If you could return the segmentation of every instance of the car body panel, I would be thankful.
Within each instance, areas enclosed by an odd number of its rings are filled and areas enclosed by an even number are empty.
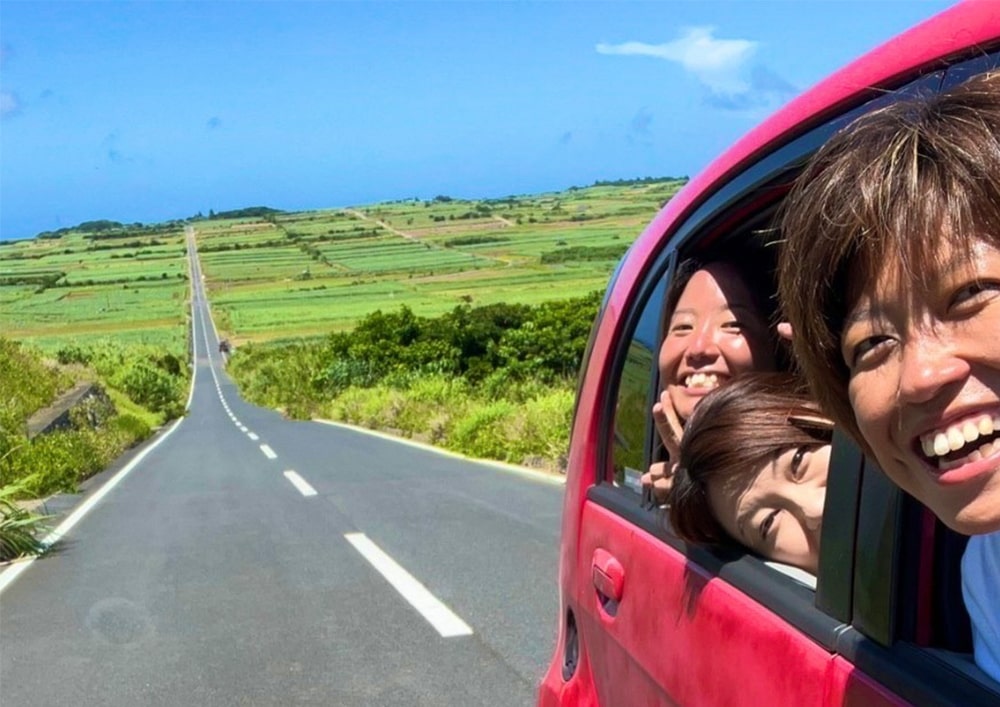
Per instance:
[[[607,407],[616,387],[618,352],[653,266],[662,268],[695,216],[751,168],[824,123],[882,94],[881,86],[896,87],[921,75],[942,70],[958,56],[965,57],[1000,46],[1000,2],[968,0],[903,34],[818,84],[744,137],[675,195],[655,216],[623,258],[601,308],[582,370],[570,445],[559,566],[560,608],[559,634],[553,659],[540,685],[539,705],[746,704],[895,705],[908,703],[834,650],[789,624],[775,612],[687,558],[683,552],[588,497],[608,475],[607,440],[612,434]],[[622,597],[611,615],[598,598],[595,582],[595,556],[603,564],[609,555],[619,564],[623,575]],[[568,616],[575,619],[578,641],[566,641]],[[607,588],[609,579],[598,575],[598,583]]]

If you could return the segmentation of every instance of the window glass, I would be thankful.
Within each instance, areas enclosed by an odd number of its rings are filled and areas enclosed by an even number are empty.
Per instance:
[[[654,402],[657,388],[657,362],[666,279],[661,277],[646,300],[625,353],[619,383],[616,403],[612,458],[614,484],[633,490],[636,494],[641,494],[640,477],[649,465],[652,434],[651,408]]]

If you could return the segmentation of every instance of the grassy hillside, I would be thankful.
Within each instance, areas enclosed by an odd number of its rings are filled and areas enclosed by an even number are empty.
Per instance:
[[[479,201],[462,201],[440,197],[431,201],[409,201],[327,211],[272,215],[265,219],[213,220],[196,224],[201,261],[219,329],[238,342],[308,337],[351,328],[371,311],[406,306],[420,316],[436,316],[450,311],[458,304],[488,305],[501,302],[531,304],[583,295],[604,288],[614,265],[663,202],[682,185],[675,180],[635,186],[603,186],[535,196]]]
[[[645,181],[634,184],[609,184],[545,194],[466,202],[441,195],[429,201],[413,200],[323,211],[288,213],[267,209],[248,209],[193,221],[209,294],[221,333],[239,343],[298,339],[349,329],[371,312],[405,305],[420,316],[438,316],[461,304],[485,305],[502,302],[532,304],[579,296],[604,288],[614,264],[658,209],[683,184],[682,180]],[[51,354],[69,344],[85,345],[104,340],[158,347],[180,356],[186,351],[187,279],[182,222],[147,226],[97,221],[30,240],[0,243],[0,328],[8,338],[26,341]]]

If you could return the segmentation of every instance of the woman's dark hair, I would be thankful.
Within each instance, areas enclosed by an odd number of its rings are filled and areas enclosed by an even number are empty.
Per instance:
[[[712,484],[747,486],[761,467],[788,449],[804,446],[813,447],[830,442],[832,426],[809,395],[802,380],[790,373],[752,373],[740,376],[709,394],[699,403],[685,426],[680,448],[679,462],[674,474],[669,500],[670,521],[677,535],[685,541],[706,544],[722,544],[731,539],[716,518],[709,502],[708,486]]]

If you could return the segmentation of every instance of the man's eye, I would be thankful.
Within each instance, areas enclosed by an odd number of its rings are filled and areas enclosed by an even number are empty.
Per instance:
[[[954,307],[978,298],[985,293],[995,294],[1000,288],[1000,283],[989,281],[977,281],[967,284],[958,289],[953,295],[949,304],[950,307]]]
[[[779,510],[773,510],[766,516],[760,524],[759,529],[760,536],[762,540],[766,540],[773,526]]]

